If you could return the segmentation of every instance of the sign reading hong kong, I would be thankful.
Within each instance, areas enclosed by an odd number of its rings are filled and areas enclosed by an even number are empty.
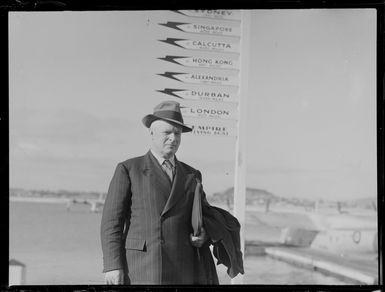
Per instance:
[[[240,21],[241,19],[241,15],[240,11],[234,10],[177,10],[176,12],[187,16],[198,17],[202,17],[218,19],[222,19]]]
[[[170,72],[166,72],[163,74],[159,74],[157,75],[187,83],[203,84],[218,85],[238,86],[238,74],[234,75],[213,74],[199,73],[190,73]]]
[[[200,67],[220,69],[239,69],[239,64],[238,60],[234,60],[229,58],[224,57],[216,58],[202,57],[196,56],[198,57],[176,56],[166,56],[163,58],[159,58],[159,59],[178,64],[183,66],[194,67]]]
[[[208,101],[221,102],[225,101],[226,102],[236,102],[238,99],[238,90],[232,90],[229,88],[223,88],[215,90],[211,90],[193,89],[190,90],[186,89],[176,89],[166,88],[163,90],[156,90],[159,92],[172,96],[183,99],[188,99]]]
[[[209,51],[217,52],[234,53],[239,53],[240,49],[239,42],[235,42],[221,41],[213,40],[191,39],[186,39],[168,38],[165,40],[158,40],[163,42],[179,47],[186,49],[196,50]]]
[[[170,22],[170,21],[166,23],[158,23],[161,25],[174,29],[189,33],[210,34],[214,35],[229,36],[235,36],[240,37],[240,26],[231,26],[223,24],[200,24],[194,23],[174,22]]]

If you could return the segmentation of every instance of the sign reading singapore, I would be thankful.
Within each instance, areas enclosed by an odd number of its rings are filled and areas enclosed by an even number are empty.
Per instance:
[[[178,30],[190,33],[211,34],[215,35],[232,36],[239,36],[240,32],[240,30],[239,26],[218,25],[206,24],[183,23],[181,22],[168,22],[166,23],[160,23],[160,26],[161,25]]]

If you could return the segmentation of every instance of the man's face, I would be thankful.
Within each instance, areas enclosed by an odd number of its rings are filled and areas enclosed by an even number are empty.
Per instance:
[[[182,128],[173,125],[162,120],[156,120],[151,124],[150,131],[152,142],[152,150],[159,154],[164,158],[168,159],[174,155],[177,151],[181,142],[181,138]]]

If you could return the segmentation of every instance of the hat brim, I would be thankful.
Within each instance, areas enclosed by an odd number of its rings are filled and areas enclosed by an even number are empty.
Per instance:
[[[150,115],[146,115],[142,120],[143,124],[148,128],[150,127],[152,123],[156,120],[163,120],[177,126],[179,126],[182,128],[182,132],[191,132],[192,130],[193,129],[180,122],[176,120],[162,117],[159,117],[152,114],[148,114]]]

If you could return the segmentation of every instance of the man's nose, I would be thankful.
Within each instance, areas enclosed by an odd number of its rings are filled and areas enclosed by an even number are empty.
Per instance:
[[[176,137],[177,136],[173,133],[171,133],[171,135],[170,133],[168,137],[170,141],[174,141]]]
[[[171,133],[169,136],[169,140],[172,141],[173,141],[177,140],[178,135],[175,133]]]

